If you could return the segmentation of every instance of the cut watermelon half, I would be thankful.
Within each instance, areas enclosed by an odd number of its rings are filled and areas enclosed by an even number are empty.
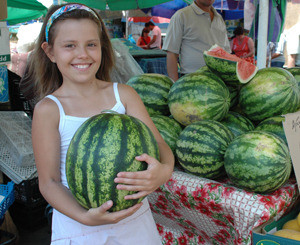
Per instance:
[[[204,59],[209,69],[221,77],[224,82],[230,85],[236,85],[240,83],[244,84],[250,81],[255,75],[258,70],[258,68],[253,64],[236,56],[237,55],[230,54],[219,46],[215,44],[209,50],[204,52]]]

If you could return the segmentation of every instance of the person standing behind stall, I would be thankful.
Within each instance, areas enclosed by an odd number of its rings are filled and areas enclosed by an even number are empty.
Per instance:
[[[168,76],[172,78],[175,82],[179,78],[178,70],[178,59],[179,57],[180,71],[180,75],[182,75],[194,72],[201,67],[206,65],[203,56],[204,51],[208,50],[215,44],[216,44],[223,48],[228,52],[231,53],[225,22],[222,17],[212,6],[215,0],[196,0],[190,5],[177,11],[172,17],[169,24],[162,49],[167,51],[167,66]]]
[[[150,49],[161,49],[161,30],[158,26],[154,25],[150,20],[149,22],[145,23],[145,28],[152,32],[152,38],[150,42],[150,43],[147,44],[147,48]]]
[[[147,45],[150,43],[151,39],[151,37],[149,35],[149,30],[147,28],[143,28],[141,35],[137,41],[137,46],[138,46],[144,49],[148,49]]]
[[[253,40],[249,37],[244,35],[245,33],[243,27],[238,27],[234,30],[234,34],[235,36],[232,40],[231,44],[231,48],[233,53],[240,58],[244,59],[253,64],[254,62],[254,44]]]
[[[298,67],[300,67],[300,21],[299,19],[298,23],[293,26],[289,29],[288,28],[287,40],[287,44],[286,42],[287,48],[287,68]]]

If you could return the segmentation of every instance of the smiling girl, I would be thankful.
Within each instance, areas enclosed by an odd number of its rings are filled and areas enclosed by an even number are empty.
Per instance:
[[[111,199],[99,207],[87,210],[80,206],[69,190],[65,172],[65,161],[67,149],[72,138],[77,129],[89,118],[107,109],[136,117],[145,123],[152,131],[158,143],[161,157],[160,162],[145,154],[136,157],[136,160],[148,162],[148,170],[139,172],[119,172],[114,181],[118,184],[116,188],[138,192],[124,198],[129,199],[138,199],[151,193],[170,178],[173,170],[174,158],[170,149],[161,137],[150,118],[138,94],[130,86],[110,82],[109,74],[114,63],[112,47],[103,22],[98,14],[93,10],[81,4],[68,4],[50,8],[44,22],[29,68],[34,77],[40,100],[35,107],[32,126],[32,135],[33,147],[39,179],[39,187],[43,196],[53,208],[51,244],[162,244],[146,198],[142,202],[128,209],[111,213],[107,212],[113,205]]]

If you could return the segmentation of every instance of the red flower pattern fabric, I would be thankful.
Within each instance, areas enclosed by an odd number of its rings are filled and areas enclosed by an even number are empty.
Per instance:
[[[233,186],[228,179],[224,179],[216,181],[204,178],[200,178],[181,171],[174,171],[171,179],[148,197],[153,215],[156,222],[158,231],[162,239],[162,243],[167,245],[194,244],[239,244],[251,245],[252,229],[266,222],[272,218],[280,218],[286,211],[290,207],[294,204],[299,194],[296,181],[292,178],[281,188],[270,194],[263,195],[245,191]]]

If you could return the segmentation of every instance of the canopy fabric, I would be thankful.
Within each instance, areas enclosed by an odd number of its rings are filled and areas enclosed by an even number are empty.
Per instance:
[[[101,10],[106,10],[106,5],[108,5],[109,9],[113,11],[118,10],[125,10],[136,9],[149,8],[169,1],[171,0],[76,0],[78,1],[70,0],[64,0],[67,2],[74,2],[81,3],[93,8]]]
[[[38,18],[46,14],[47,12],[47,7],[46,7],[42,4],[36,0],[25,0],[27,1],[19,0],[7,0],[7,19],[5,19],[9,25],[13,25],[33,20]]]
[[[154,6],[152,8],[142,9],[143,12],[146,13],[150,14],[151,16],[155,16],[159,17],[168,18],[170,19],[174,13],[178,10],[187,6],[189,5],[184,1],[182,0],[174,0],[165,3]]]
[[[269,10],[268,31],[268,35],[267,40],[270,42],[278,42],[281,33],[283,29],[285,17],[286,9],[286,0],[269,0]],[[253,4],[255,5],[256,9],[255,17],[253,20],[252,26],[249,35],[254,39],[258,38],[257,37],[258,24],[259,12],[259,4],[258,0],[254,0]]]

